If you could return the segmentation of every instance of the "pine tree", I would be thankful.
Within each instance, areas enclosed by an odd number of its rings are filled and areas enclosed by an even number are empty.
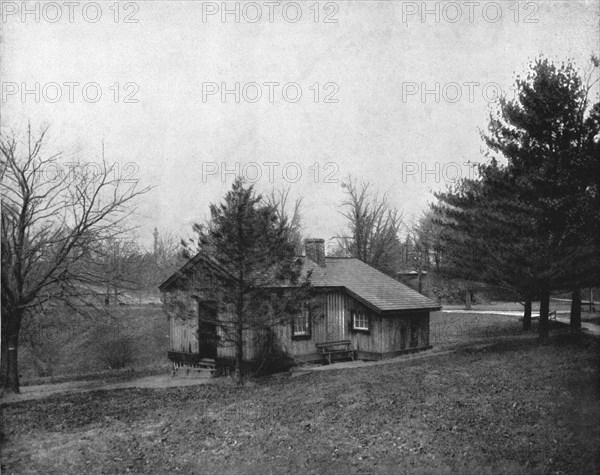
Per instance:
[[[599,205],[599,172],[598,149],[600,104],[589,107],[588,95],[593,84],[585,84],[571,63],[557,65],[541,57],[531,65],[527,76],[516,80],[518,94],[514,100],[501,99],[497,110],[490,116],[489,133],[483,137],[491,151],[500,156],[479,168],[480,178],[473,180],[464,180],[454,189],[437,195],[440,201],[436,209],[440,222],[444,223],[445,261],[453,264],[455,273],[513,288],[529,302],[534,297],[540,298],[540,340],[547,340],[550,292],[554,290],[573,290],[600,282],[598,257]],[[592,58],[593,69],[597,69],[598,61]]]
[[[249,332],[261,332],[290,318],[297,310],[307,292],[308,282],[306,275],[302,276],[302,264],[296,253],[295,227],[291,225],[276,204],[256,194],[252,186],[246,186],[241,178],[237,178],[221,203],[210,205],[210,219],[207,225],[195,225],[200,252],[204,252],[233,278],[220,282],[219,307],[234,316],[231,321],[226,321],[221,317],[217,322],[225,341],[235,346],[235,380],[241,384],[243,380],[244,347],[245,343],[244,335]],[[289,292],[273,289],[282,285],[295,288]],[[277,299],[272,299],[274,292],[279,294]]]
[[[540,299],[540,339],[547,339],[549,300],[551,290],[577,289],[584,285],[592,285],[600,281],[597,240],[598,222],[598,185],[599,167],[598,154],[598,102],[590,108],[588,97],[593,84],[588,81],[586,85],[571,61],[558,65],[540,57],[532,64],[526,77],[517,79],[518,97],[513,101],[502,100],[496,114],[492,115],[486,142],[492,151],[498,152],[508,161],[506,169],[516,187],[514,199],[527,204],[533,212],[535,237],[537,242],[536,284]],[[598,60],[592,57],[592,72],[598,68]]]

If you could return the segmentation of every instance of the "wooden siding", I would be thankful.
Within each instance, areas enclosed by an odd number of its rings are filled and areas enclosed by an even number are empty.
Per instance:
[[[190,352],[197,353],[199,348],[198,339],[198,322],[197,305],[195,300],[191,299],[183,292],[176,291],[163,294],[163,299],[164,307],[168,317],[170,333],[170,339],[169,350],[179,352]]]
[[[381,317],[341,290],[334,290],[325,293],[321,298],[321,312],[317,311],[312,317],[312,329],[310,338],[299,340],[292,339],[291,330],[291,324],[284,325],[276,327],[276,335],[281,348],[292,357],[304,357],[312,355],[319,358],[315,344],[338,340],[350,340],[353,349],[369,352],[382,352],[381,332],[382,334]],[[352,331],[351,311],[353,309],[364,313],[370,317],[370,332]]]
[[[291,322],[281,325],[277,325],[274,329],[274,334],[276,343],[282,351],[291,357],[301,357],[309,355],[317,356],[317,352],[316,343],[326,341],[327,327],[324,310],[327,302],[326,295],[320,295],[315,298],[315,307],[311,313],[311,333],[309,338],[294,339],[292,336],[292,326]]]
[[[382,317],[352,297],[346,295],[346,312],[345,327],[347,331],[348,338],[351,342],[354,350],[366,352],[379,353],[382,351]],[[353,330],[352,314],[352,310],[366,315],[369,320],[369,331]]]
[[[326,330],[325,339],[320,341],[322,342],[340,340],[346,340],[346,322],[348,306],[348,297],[340,291],[326,293],[326,315],[325,313]]]
[[[333,290],[325,293],[317,298],[317,310],[311,314],[311,333],[310,338],[296,339],[292,338],[291,323],[278,326],[274,329],[280,348],[291,357],[301,357],[312,356],[320,358],[315,344],[330,341],[349,339],[348,322],[350,317],[349,302],[353,299],[345,294],[340,290]]]
[[[316,338],[316,333],[322,332],[323,323],[316,322],[318,323],[312,322],[311,333],[310,338],[298,339],[292,339],[292,327],[291,323],[276,326],[274,329],[276,340],[279,347],[282,351],[291,357],[313,354],[316,353],[316,348],[315,344]]]
[[[183,352],[198,353],[199,349],[198,338],[198,323],[196,319],[192,319],[170,318],[170,349],[173,351]]]
[[[383,342],[382,351],[383,353],[409,349],[414,348],[423,348],[429,346],[429,312],[412,312],[410,313],[404,313],[383,317]]]
[[[244,343],[243,348],[244,356],[244,360],[250,361],[256,358],[260,352],[262,339],[261,337],[264,332],[259,330],[247,329],[243,331],[243,339]],[[222,328],[218,328],[218,333],[221,338],[221,342],[217,348],[217,354],[218,358],[229,359],[234,359],[236,356],[236,350],[234,342],[223,341],[223,337],[224,333]]]
[[[316,344],[336,340],[350,340],[352,349],[367,354],[384,354],[429,346],[429,311],[404,312],[381,316],[341,290],[336,289],[324,292],[316,298],[315,308],[311,314],[311,333],[309,338],[296,339],[292,338],[292,327],[291,322],[273,327],[273,335],[278,348],[291,357],[300,360],[317,360],[321,357],[317,351]],[[170,350],[174,351],[195,353],[199,352],[197,295],[177,291],[164,294],[165,303],[171,303],[169,317],[170,335]],[[254,359],[259,355],[267,330],[244,330],[244,360],[249,361]],[[217,351],[217,358],[230,359],[235,358],[235,345],[231,342],[227,342],[222,328],[217,327],[217,333],[220,339]],[[358,331],[352,329],[352,310],[363,313],[369,317],[369,331]],[[224,321],[228,320],[233,321],[234,315],[230,312],[219,314],[219,320]]]

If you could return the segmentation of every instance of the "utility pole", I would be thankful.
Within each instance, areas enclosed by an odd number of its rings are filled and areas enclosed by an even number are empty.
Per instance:
[[[153,249],[154,257],[156,258],[158,254],[158,242],[159,234],[157,229],[155,226],[153,233],[153,239],[154,237],[153,245]]]

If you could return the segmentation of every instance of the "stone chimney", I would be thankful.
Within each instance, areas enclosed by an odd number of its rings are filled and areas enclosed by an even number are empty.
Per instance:
[[[322,267],[325,267],[325,243],[324,239],[305,239],[305,247],[306,257],[308,258]]]

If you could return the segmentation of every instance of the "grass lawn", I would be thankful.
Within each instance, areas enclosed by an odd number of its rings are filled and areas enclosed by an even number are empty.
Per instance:
[[[510,338],[534,338],[537,331],[537,320],[533,323],[531,333],[523,333],[521,320],[515,316],[469,313],[463,310],[463,313],[432,312],[430,319],[430,344],[436,348],[453,347],[460,345],[468,345],[482,340]]]
[[[239,389],[223,378],[210,385],[171,389],[102,391],[3,405],[2,473],[121,473],[125,472],[170,473],[424,473],[514,474],[519,473],[598,473],[600,469],[600,433],[599,348],[597,340],[555,334],[548,346],[537,345],[534,332],[524,337],[508,337],[490,346],[465,347],[445,356],[351,369],[316,372],[293,377],[278,376],[256,380]]]

